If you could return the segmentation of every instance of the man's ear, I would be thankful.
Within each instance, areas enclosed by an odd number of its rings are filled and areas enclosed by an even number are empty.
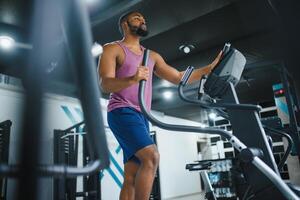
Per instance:
[[[125,26],[124,28],[124,22],[120,24],[122,25],[118,28],[121,30],[119,30],[123,36],[124,34],[124,30]]]
[[[125,26],[125,23],[127,22],[123,22],[121,25],[121,26],[124,30]]]
[[[126,20],[123,24],[123,29],[124,31],[128,29],[129,26],[127,21]]]
[[[124,23],[124,27],[125,25],[129,26],[128,22],[126,20]]]

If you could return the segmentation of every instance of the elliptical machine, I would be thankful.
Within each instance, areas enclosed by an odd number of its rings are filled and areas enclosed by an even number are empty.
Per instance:
[[[168,124],[160,121],[153,117],[150,112],[145,108],[144,95],[145,80],[141,81],[139,87],[139,99],[141,110],[151,123],[161,128],[174,131],[193,132],[212,134],[219,134],[229,141],[239,154],[238,156],[242,164],[242,172],[247,182],[251,187],[254,199],[299,199],[299,193],[296,195],[297,190],[293,188],[293,190],[281,179],[270,147],[258,113],[262,109],[258,106],[249,104],[240,104],[235,90],[235,86],[239,81],[245,65],[246,60],[242,53],[226,44],[223,52],[223,56],[221,60],[208,77],[204,85],[204,92],[214,101],[206,103],[202,101],[192,100],[185,97],[183,93],[183,88],[186,84],[193,70],[191,67],[187,69],[179,85],[178,91],[180,96],[191,103],[195,103],[204,108],[213,108],[217,110],[221,116],[224,116],[230,120],[233,130],[233,134],[221,129],[213,128],[204,128],[181,125]],[[147,50],[144,52],[143,65],[147,66],[149,51]]]

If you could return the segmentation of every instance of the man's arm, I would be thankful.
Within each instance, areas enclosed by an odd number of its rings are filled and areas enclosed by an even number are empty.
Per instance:
[[[100,81],[102,90],[107,93],[118,92],[132,85],[136,84],[142,79],[148,79],[148,68],[144,67],[138,67],[138,69],[135,75],[127,77],[121,78],[117,78],[115,77],[117,65],[117,58],[119,50],[118,48],[120,48],[115,44],[109,44],[104,46],[103,53],[100,60],[99,65],[99,76],[101,79]]]
[[[179,71],[176,69],[167,64],[161,56],[157,53],[153,52],[153,56],[156,63],[155,72],[155,73],[158,77],[162,78],[174,84],[179,84],[184,73],[184,71]],[[210,73],[212,69],[216,66],[220,59],[222,54],[222,52],[219,53],[219,54],[212,63],[203,67],[199,68],[195,70],[194,71],[189,79],[188,83],[192,83],[198,80],[200,80],[203,75],[206,75]]]

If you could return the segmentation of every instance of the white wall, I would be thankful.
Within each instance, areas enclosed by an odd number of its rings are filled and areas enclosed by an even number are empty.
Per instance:
[[[191,172],[185,169],[185,165],[188,163],[191,163],[198,160],[197,149],[197,141],[202,141],[208,136],[205,134],[193,133],[177,132],[164,130],[157,127],[151,128],[156,131],[157,135],[157,144],[160,155],[160,163],[159,167],[161,190],[162,199],[166,199],[178,197],[187,197],[201,192],[200,177],[199,172]],[[155,116],[166,123],[181,125],[199,126],[199,123],[174,117],[166,116],[160,114],[156,114]]]
[[[165,199],[180,196],[190,195],[200,192],[200,178],[198,172],[190,172],[185,169],[185,165],[197,159],[197,140],[203,140],[201,135],[190,133],[176,133],[160,129],[156,127],[150,127],[157,132],[157,136],[158,148],[161,156],[160,167],[160,175],[162,198]],[[40,141],[43,148],[41,152],[43,164],[53,164],[53,129],[65,129],[83,120],[82,112],[80,104],[77,99],[50,94],[44,97],[45,112],[45,116],[43,124],[43,139]],[[21,122],[22,107],[24,96],[22,90],[11,87],[7,87],[0,84],[0,103],[1,107],[0,118],[0,122],[9,119],[13,122],[11,130],[10,151],[10,155],[9,162],[12,164],[17,163],[18,159],[17,154],[17,150],[22,121]],[[102,195],[102,200],[117,200],[123,180],[123,157],[118,144],[110,130],[107,128],[107,137],[111,159],[111,164],[109,169],[104,170],[101,183]],[[40,199],[47,200],[51,200],[53,191],[52,182],[52,178],[44,178],[39,182],[41,192]],[[200,125],[194,122],[177,118],[165,116],[161,115],[159,118],[166,122],[178,124],[193,125]],[[11,179],[8,182],[8,200],[13,199],[15,185],[15,181]],[[107,126],[106,111],[107,100],[101,100],[102,112],[105,125]],[[30,137],[30,132],[27,136]]]
[[[43,164],[53,164],[53,133],[54,129],[59,129],[63,130],[83,120],[82,112],[80,104],[77,99],[51,94],[45,96],[44,101],[45,113],[42,132],[43,136],[40,142],[42,148],[41,153],[41,159]],[[18,162],[17,151],[18,153],[19,134],[22,128],[22,108],[24,100],[23,90],[15,87],[0,84],[0,102],[1,108],[0,117],[0,121],[9,120],[13,122],[11,129],[10,142],[9,163],[14,164]],[[120,185],[123,181],[123,177],[121,169],[123,169],[122,154],[120,151],[116,152],[118,144],[108,129],[107,134],[108,144],[112,159],[117,162],[111,162],[110,168],[104,171],[102,177],[102,192],[103,200],[109,200],[118,199],[118,194],[120,191]],[[42,178],[39,184],[40,188],[39,187],[40,194],[39,199],[48,200],[53,199],[53,182],[52,178]],[[14,192],[16,185],[16,181],[12,179],[8,179],[8,200],[14,199]],[[106,108],[106,100],[101,100],[104,121],[106,122]],[[27,137],[31,137],[29,132]]]

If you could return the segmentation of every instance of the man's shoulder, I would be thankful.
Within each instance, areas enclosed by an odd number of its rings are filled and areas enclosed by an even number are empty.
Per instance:
[[[102,46],[107,49],[114,48],[119,48],[119,46],[118,41],[112,41],[114,42],[107,43]]]
[[[157,52],[153,50],[150,50],[150,57],[151,55],[152,59],[156,60],[159,56],[160,57],[162,56]]]
[[[154,55],[159,55],[159,53],[151,49],[150,48],[150,53]]]
[[[103,45],[103,51],[107,53],[114,53],[119,54],[122,50],[120,46],[117,41],[113,41],[115,42],[105,43],[107,44]]]

